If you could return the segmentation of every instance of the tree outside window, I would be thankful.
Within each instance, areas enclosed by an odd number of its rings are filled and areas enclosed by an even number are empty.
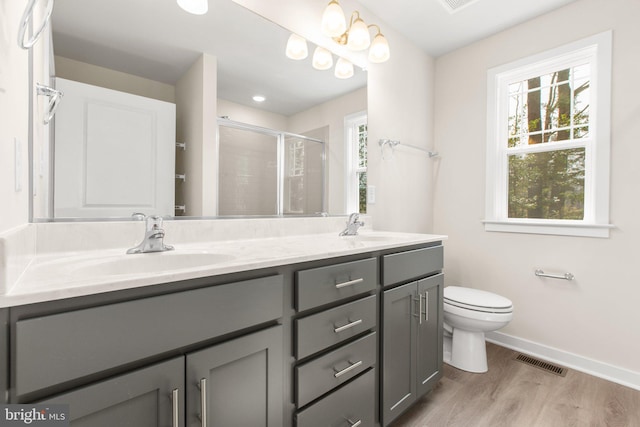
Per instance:
[[[363,214],[367,212],[367,129],[368,129],[366,112],[360,112],[345,117],[346,165],[346,207],[348,212],[358,212]]]
[[[612,34],[608,31],[488,70],[487,113],[487,173],[485,230],[492,231],[598,237],[607,237],[612,226],[608,223],[609,191],[611,68]]]
[[[588,63],[509,84],[508,152],[508,218],[564,219],[579,220],[584,219],[585,167],[585,147],[561,148],[558,143],[589,138],[589,106],[590,68]],[[527,147],[536,148],[528,153]],[[517,152],[511,155],[510,150]]]
[[[364,123],[357,126],[358,154],[358,166],[356,170],[358,185],[358,199],[359,213],[365,214],[367,210],[367,124]]]

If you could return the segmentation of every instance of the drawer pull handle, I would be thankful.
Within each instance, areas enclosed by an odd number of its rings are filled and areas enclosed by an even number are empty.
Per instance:
[[[334,378],[338,378],[341,376],[362,365],[362,360],[359,361],[352,364],[349,360],[350,365],[348,367],[334,373]],[[334,370],[335,372],[335,367]]]
[[[200,418],[202,427],[207,427],[207,420],[208,416],[207,409],[207,382],[206,378],[201,378],[198,385],[200,389],[201,407],[201,413]]]
[[[339,289],[350,286],[356,285],[356,284],[364,282],[364,278],[357,278],[359,279],[350,280],[345,282],[339,283],[334,286],[338,289]]]
[[[346,330],[358,325],[362,323],[363,321],[362,319],[358,319],[358,320],[348,323],[346,325],[339,327],[334,328],[334,332],[337,333],[339,333]]]
[[[346,420],[350,423],[350,427],[357,427],[361,425],[362,424],[362,420],[357,420],[359,421],[354,422],[349,419]]]
[[[178,427],[179,425],[179,388],[178,390],[177,388],[172,390],[172,427]]]

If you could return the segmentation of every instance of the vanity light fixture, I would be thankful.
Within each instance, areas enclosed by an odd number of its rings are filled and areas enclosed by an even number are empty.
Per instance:
[[[312,64],[315,69],[320,70],[325,70],[330,69],[333,65],[333,57],[331,53],[326,49],[322,47],[317,46],[314,52],[312,60]]]
[[[365,23],[360,17],[358,11],[354,11],[352,15],[348,30],[344,33],[344,37],[346,40],[346,44],[348,48],[354,51],[359,51],[367,49],[370,45],[371,41],[367,25]],[[339,36],[339,42],[342,43],[343,36]]]
[[[346,29],[347,29],[345,16],[343,11],[337,0],[332,0],[323,13],[321,27],[324,34],[330,37],[338,37],[345,33]]]
[[[308,55],[308,49],[306,40],[302,37],[294,33],[292,33],[289,38],[286,47],[286,56],[292,59],[297,60],[305,59]]]
[[[305,59],[308,55],[307,41],[296,34],[292,33],[288,40],[286,50],[286,56],[292,59],[297,60]],[[318,70],[329,70],[333,65],[333,57],[330,51],[317,45],[313,55],[312,62],[313,67]],[[339,58],[336,63],[334,74],[337,78],[344,79],[351,78],[354,74],[353,64],[349,61],[343,58]]]
[[[184,10],[192,14],[198,15],[202,15],[208,13],[208,0],[177,0],[177,4]]]
[[[349,61],[343,58],[338,58],[336,65],[334,74],[336,78],[345,79],[349,78],[354,75],[354,71],[353,64]]]
[[[385,38],[380,31],[380,28],[376,25],[371,25],[376,27],[378,31],[371,44],[368,57],[369,61],[373,63],[381,63],[387,61],[390,57],[390,50],[388,42]]]
[[[324,11],[322,21],[321,28],[323,33],[341,45],[346,45],[350,50],[357,51],[361,51],[370,48],[369,53],[369,61],[375,63],[381,63],[387,61],[390,57],[390,51],[388,42],[382,33],[378,25],[372,24],[368,25],[361,19],[359,11],[352,12],[348,27],[344,18],[344,14],[337,0],[332,0]],[[372,43],[369,31],[373,26],[377,31]],[[344,29],[340,34],[337,29]]]

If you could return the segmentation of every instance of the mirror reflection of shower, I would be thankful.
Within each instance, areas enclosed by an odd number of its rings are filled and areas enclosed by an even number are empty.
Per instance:
[[[218,215],[306,215],[326,212],[324,192],[325,141],[319,139],[256,126],[221,118],[218,122]],[[324,132],[311,131],[312,135]]]

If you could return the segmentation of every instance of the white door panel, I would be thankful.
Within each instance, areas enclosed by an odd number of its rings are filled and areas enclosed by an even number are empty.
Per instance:
[[[58,78],[55,86],[65,93],[55,118],[55,183],[54,206],[55,217],[128,217],[134,212],[167,216],[174,214],[175,140],[175,104]]]

